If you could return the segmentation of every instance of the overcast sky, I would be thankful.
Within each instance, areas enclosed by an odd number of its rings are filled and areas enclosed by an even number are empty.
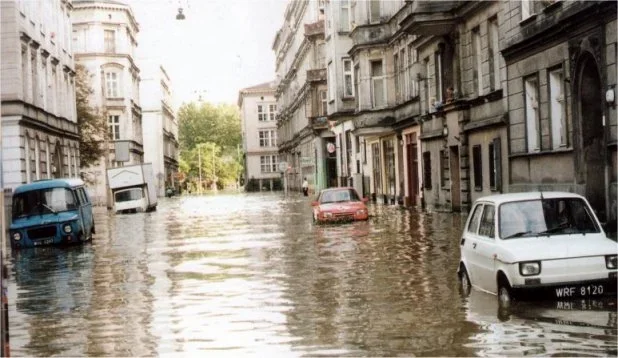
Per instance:
[[[239,89],[274,80],[274,54],[272,44],[276,32],[283,24],[283,15],[287,1],[282,0],[128,0],[140,25],[137,54],[138,58],[158,59],[170,76],[176,104],[196,100],[200,94],[204,100],[216,103],[224,102],[236,104]],[[187,19],[181,21],[175,19],[180,5]]]

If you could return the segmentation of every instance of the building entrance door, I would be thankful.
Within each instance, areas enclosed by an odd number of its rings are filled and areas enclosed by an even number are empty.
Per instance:
[[[406,152],[407,160],[408,168],[407,166],[408,181],[407,181],[409,197],[409,201],[408,205],[413,206],[417,206],[418,191],[419,187],[418,182],[418,147],[416,139],[416,133],[406,134]]]

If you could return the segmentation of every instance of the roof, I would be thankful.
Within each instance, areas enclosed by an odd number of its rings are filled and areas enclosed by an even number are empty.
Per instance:
[[[240,108],[242,104],[243,95],[251,94],[268,93],[275,93],[277,85],[275,81],[265,82],[260,84],[244,88],[239,91],[238,101],[237,103]]]
[[[31,183],[25,184],[19,186],[14,190],[14,194],[16,194],[27,191],[45,189],[55,187],[68,188],[85,185],[81,179],[75,178],[63,178],[61,179],[48,179],[35,181]]]
[[[553,191],[537,191],[535,192],[528,192],[512,193],[492,195],[479,198],[476,202],[482,201],[489,202],[493,202],[499,205],[506,202],[519,201],[534,200],[558,198],[583,198],[582,196],[574,193],[569,192]]]

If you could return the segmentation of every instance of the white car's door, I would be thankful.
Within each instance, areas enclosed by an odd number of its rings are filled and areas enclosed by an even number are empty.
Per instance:
[[[477,238],[476,254],[478,262],[477,271],[479,282],[479,287],[489,292],[497,293],[497,286],[495,269],[496,257],[497,253],[496,246],[496,212],[494,204],[485,204],[483,208],[483,213],[480,220]]]
[[[483,203],[477,203],[473,209],[462,236],[461,249],[461,254],[472,285],[477,287],[479,283],[479,275],[478,271],[479,259],[476,249],[478,245],[478,229],[483,210]]]

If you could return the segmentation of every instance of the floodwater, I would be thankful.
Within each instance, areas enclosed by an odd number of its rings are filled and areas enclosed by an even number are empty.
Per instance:
[[[536,355],[613,356],[618,354],[616,300],[520,303],[507,312],[499,311],[496,296],[474,291],[467,298],[461,295],[456,274],[460,233],[465,217],[458,214],[417,213],[395,207],[371,205],[369,222],[318,226],[312,225],[309,199],[293,194],[285,198],[282,193],[228,194],[162,199],[156,212],[142,214],[114,215],[98,209],[94,242],[80,247],[25,250],[11,253],[9,287],[11,354],[15,356],[193,356],[206,353],[222,356],[472,356]]]

